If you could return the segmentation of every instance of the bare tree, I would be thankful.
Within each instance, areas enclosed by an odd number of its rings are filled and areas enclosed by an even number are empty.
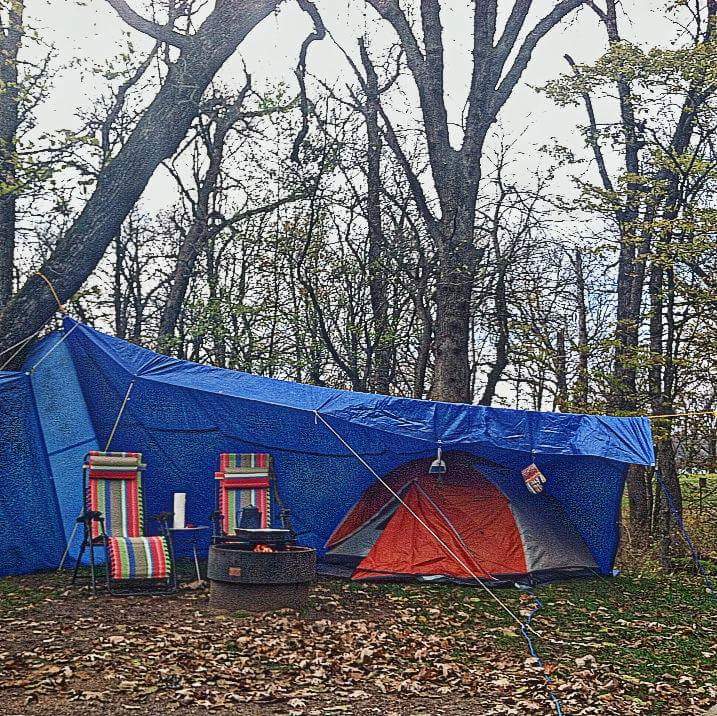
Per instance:
[[[17,196],[15,186],[17,174],[16,167],[18,159],[16,151],[17,134],[20,122],[18,72],[18,56],[24,31],[23,22],[24,4],[23,0],[12,0],[8,5],[5,17],[0,17],[0,271],[0,313],[8,302],[13,292],[16,219],[16,206]]]
[[[174,153],[197,113],[202,96],[212,78],[252,29],[278,6],[280,0],[237,0],[217,2],[194,34],[179,33],[170,26],[157,24],[139,15],[123,0],[107,0],[125,22],[134,28],[179,51],[158,92],[115,157],[100,172],[94,192],[70,228],[59,241],[40,271],[53,285],[61,301],[65,301],[75,293],[95,268],[159,164]],[[28,337],[44,325],[57,308],[55,299],[40,276],[32,275],[9,301],[0,316],[0,350]]]
[[[469,320],[475,270],[484,252],[474,243],[476,202],[481,173],[481,156],[488,131],[516,86],[540,40],[568,15],[583,4],[585,0],[563,0],[529,30],[521,43],[519,37],[525,28],[532,0],[516,0],[503,29],[497,36],[497,0],[474,0],[473,37],[473,67],[461,146],[456,150],[451,143],[444,88],[444,42],[440,0],[420,0],[423,48],[399,0],[367,0],[393,28],[399,39],[418,92],[423,120],[423,128],[439,209],[434,211],[419,179],[404,152],[386,112],[381,112],[389,145],[403,165],[429,233],[438,246],[439,274],[436,297],[435,358],[432,393],[433,398],[457,402],[470,402],[472,398],[469,361]]]

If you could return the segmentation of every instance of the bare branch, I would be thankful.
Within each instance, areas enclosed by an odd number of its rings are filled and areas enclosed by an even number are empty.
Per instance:
[[[308,133],[309,129],[308,119],[309,111],[306,90],[306,60],[309,47],[313,42],[322,40],[326,35],[326,29],[318,9],[311,0],[297,0],[298,6],[311,17],[315,30],[305,38],[301,47],[296,73],[300,88],[299,103],[302,120],[302,125],[294,141],[291,154],[291,160],[295,163],[299,161],[299,154],[300,148]]]
[[[118,89],[113,103],[105,119],[102,123],[100,128],[101,142],[101,147],[103,154],[103,159],[107,160],[111,151],[110,140],[110,133],[112,128],[124,106],[127,93],[142,78],[159,49],[161,44],[158,42],[146,58],[132,75],[126,81],[122,83]]]
[[[191,43],[191,38],[180,34],[171,29],[171,27],[159,25],[140,15],[131,8],[125,0],[106,0],[111,7],[115,10],[122,20],[135,29],[159,41],[176,47],[182,50],[186,50]]]
[[[585,3],[587,0],[562,0],[549,13],[540,20],[528,34],[520,47],[513,63],[496,89],[495,97],[490,110],[492,116],[496,116],[500,108],[504,105],[526,68],[537,45],[543,37],[569,14]],[[517,5],[527,0],[517,0]]]
[[[587,91],[581,91],[581,96],[583,100],[588,118],[588,142],[593,152],[602,182],[604,188],[608,191],[613,192],[614,188],[608,172],[605,160],[599,140],[596,117],[591,96]],[[564,57],[570,66],[576,78],[580,81],[581,77],[580,71],[572,57],[566,53]]]

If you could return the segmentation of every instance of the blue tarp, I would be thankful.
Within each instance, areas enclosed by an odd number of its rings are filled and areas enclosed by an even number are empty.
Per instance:
[[[317,412],[381,475],[407,461],[435,454],[437,446],[471,453],[500,466],[485,473],[509,497],[525,490],[519,471],[534,460],[549,478],[546,490],[559,501],[590,549],[603,574],[611,571],[618,542],[619,505],[628,464],[652,465],[654,459],[649,421],[644,418],[623,418],[531,412],[388,397],[309,386],[200,365],[163,356],[106,335],[66,319],[67,343],[99,444],[106,442],[131,383],[130,397],[112,443],[112,449],[142,451],[149,466],[144,483],[147,514],[172,508],[172,492],[187,492],[187,521],[205,525],[215,504],[213,475],[221,452],[270,452],[274,455],[279,489],[284,505],[290,509],[302,542],[321,551],[330,533],[374,479],[319,419]]]
[[[64,531],[64,545],[74,534],[68,555],[75,557],[79,551],[82,539],[82,529],[75,529],[77,517],[82,509],[82,483],[80,471],[84,456],[90,451],[99,448],[75,371],[67,342],[62,340],[64,333],[54,332],[39,342],[26,359],[25,366],[31,373],[31,381],[57,499]]]
[[[28,367],[40,364],[30,377],[24,373],[0,373],[0,575],[56,566],[81,507],[81,460],[87,450],[105,445],[131,384],[131,393],[110,449],[142,452],[148,465],[143,485],[146,515],[171,509],[173,492],[187,492],[187,522],[206,525],[215,505],[215,473],[220,452],[270,452],[274,457],[279,491],[303,543],[322,550],[331,532],[375,479],[324,424],[318,414],[381,475],[413,459],[434,455],[437,447],[474,454],[486,476],[510,498],[525,502],[525,488],[519,471],[534,461],[548,477],[546,489],[562,506],[591,551],[602,573],[611,572],[619,538],[619,507],[628,464],[651,465],[654,458],[648,419],[541,413],[397,398],[304,385],[200,365],[159,355],[66,319],[63,333],[54,334],[40,343],[28,360]]]
[[[29,572],[58,566],[63,548],[64,537],[48,459],[29,377],[23,373],[0,372],[0,576]]]

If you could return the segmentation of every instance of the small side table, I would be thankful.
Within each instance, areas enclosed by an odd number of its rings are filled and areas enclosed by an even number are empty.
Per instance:
[[[175,528],[171,526],[168,530],[172,539],[174,534],[178,532],[187,533],[192,538],[192,549],[196,572],[197,582],[202,582],[199,565],[197,550],[197,541],[200,532],[211,529],[207,526],[195,526],[193,527]]]

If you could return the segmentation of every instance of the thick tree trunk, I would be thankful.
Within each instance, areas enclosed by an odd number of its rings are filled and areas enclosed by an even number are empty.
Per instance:
[[[165,81],[155,98],[139,120],[124,146],[100,173],[96,189],[73,225],[59,242],[41,270],[54,286],[62,301],[69,299],[82,285],[98,264],[113,237],[119,232],[122,223],[140,196],[158,165],[174,153],[197,113],[201,98],[210,81],[251,30],[277,7],[281,0],[221,0],[182,50],[177,60],[170,68]],[[40,277],[32,275],[7,305],[0,318],[0,351],[41,328],[52,316],[58,306]]]
[[[644,466],[632,465],[628,468],[626,480],[628,499],[630,533],[634,544],[638,547],[646,544],[651,524],[651,509],[650,490],[648,485],[649,477]]]
[[[657,458],[659,474],[661,479],[658,508],[659,524],[658,530],[659,550],[661,566],[665,569],[671,569],[672,546],[673,534],[675,525],[673,511],[679,516],[682,511],[682,494],[676,465],[674,445],[672,440],[670,426],[667,425],[657,445]]]
[[[24,1],[16,0],[8,8],[7,27],[0,31],[0,313],[4,309],[13,292],[16,217],[16,147],[19,117],[18,66],[17,62],[23,34],[23,23]]]
[[[472,242],[478,186],[480,181],[483,144],[489,129],[528,65],[535,49],[542,38],[586,0],[561,0],[526,33],[519,43],[532,2],[516,0],[501,31],[497,30],[498,0],[473,0],[473,64],[464,120],[463,142],[457,150],[452,144],[445,97],[444,29],[441,23],[441,0],[420,0],[421,42],[416,35],[407,11],[398,0],[366,0],[392,26],[398,37],[417,90],[423,121],[423,129],[435,191],[442,214],[438,218],[430,205],[420,178],[413,168],[385,111],[380,109],[386,140],[404,171],[415,201],[429,232],[436,242],[440,264],[436,294],[435,361],[431,396],[435,399],[453,402],[472,402],[470,362],[470,310],[474,275],[481,256]]]
[[[475,203],[454,214],[456,222],[443,222],[442,233],[438,240],[441,256],[438,282],[436,290],[435,349],[435,361],[431,398],[448,402],[472,402],[469,354],[471,302],[474,282],[474,274],[477,263],[473,241]]]

